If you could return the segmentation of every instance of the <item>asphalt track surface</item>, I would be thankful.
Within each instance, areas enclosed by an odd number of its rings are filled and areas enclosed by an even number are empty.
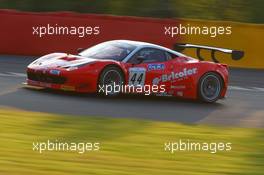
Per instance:
[[[216,103],[212,104],[207,104],[194,101],[184,100],[175,98],[161,97],[152,97],[124,96],[112,98],[106,97],[99,97],[95,95],[88,95],[45,90],[36,90],[25,88],[22,84],[26,79],[25,70],[27,65],[35,59],[34,57],[0,55],[0,107],[8,107],[26,110],[51,113],[62,114],[105,117],[132,118],[146,119],[164,121],[174,121],[182,123],[194,124],[197,123],[229,126],[250,127],[264,127],[264,70],[230,69],[230,84],[226,100],[220,100]]]

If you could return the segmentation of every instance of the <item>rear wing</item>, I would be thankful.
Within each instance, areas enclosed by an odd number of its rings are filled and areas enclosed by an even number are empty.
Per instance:
[[[230,54],[231,54],[231,58],[234,60],[240,60],[244,55],[244,51],[234,50],[222,48],[214,47],[199,45],[190,44],[176,43],[174,46],[174,50],[180,52],[181,52],[186,48],[192,48],[196,49],[196,54],[199,60],[203,61],[205,59],[201,56],[201,52],[200,52],[203,48],[203,50],[207,50],[211,51],[211,58],[213,62],[219,63],[219,62],[216,57],[215,54],[216,51],[225,53]]]

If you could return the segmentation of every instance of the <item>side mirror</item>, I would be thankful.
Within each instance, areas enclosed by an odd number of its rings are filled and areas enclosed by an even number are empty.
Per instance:
[[[77,51],[77,53],[79,53],[85,50],[84,48],[78,48]]]

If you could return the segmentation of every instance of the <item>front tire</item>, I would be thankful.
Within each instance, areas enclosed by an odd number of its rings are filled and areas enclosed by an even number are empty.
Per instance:
[[[120,88],[121,89],[124,82],[124,78],[123,73],[121,69],[115,66],[108,66],[102,71],[99,78],[98,87],[98,93],[102,95],[113,96],[119,95],[121,92]]]
[[[208,72],[200,78],[198,91],[199,99],[204,102],[211,103],[212,103],[218,100],[221,95],[221,94],[223,87],[223,83],[222,79],[219,74],[212,72]]]

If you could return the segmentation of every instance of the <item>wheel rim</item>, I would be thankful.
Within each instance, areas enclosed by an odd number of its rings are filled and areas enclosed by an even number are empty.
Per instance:
[[[120,87],[122,84],[122,78],[119,72],[115,70],[110,70],[106,72],[103,77],[103,81],[102,81],[104,86],[106,86],[106,87],[110,85],[112,87],[112,91],[108,93],[111,95],[113,95],[118,93],[120,92],[115,92],[114,89],[115,87],[117,90],[118,85]]]
[[[205,77],[204,78],[201,83],[201,94],[206,100],[211,101],[215,100],[219,96],[221,89],[221,83],[218,77],[214,75],[208,75]]]

